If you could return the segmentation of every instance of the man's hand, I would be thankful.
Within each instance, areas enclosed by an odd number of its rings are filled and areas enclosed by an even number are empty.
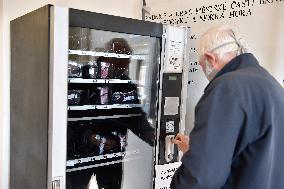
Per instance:
[[[179,150],[180,150],[184,153],[188,151],[190,149],[190,145],[189,143],[190,141],[189,136],[181,134],[177,134],[175,138],[173,140],[172,138],[172,143],[176,144],[178,146]]]

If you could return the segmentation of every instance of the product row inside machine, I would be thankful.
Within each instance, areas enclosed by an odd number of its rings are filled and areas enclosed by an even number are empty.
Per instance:
[[[139,100],[136,85],[132,84],[95,84],[97,85],[91,84],[72,84],[72,86],[69,86],[68,91],[68,106],[92,105],[98,105],[119,104],[139,104]]]
[[[134,69],[131,67],[137,67],[141,66],[142,61],[140,60],[131,60],[128,58],[101,57],[82,56],[69,55],[68,70],[68,74],[69,78],[73,78],[94,79],[119,79],[126,80],[130,79],[129,76],[129,69]]]
[[[67,157],[69,159],[75,159],[85,157],[95,156],[125,151],[126,145],[126,134],[127,128],[117,120],[113,119],[111,120],[94,120],[84,121],[68,122],[68,134],[67,132],[68,138],[67,144],[68,148]]]

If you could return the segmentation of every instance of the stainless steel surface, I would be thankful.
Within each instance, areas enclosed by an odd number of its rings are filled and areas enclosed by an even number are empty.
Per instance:
[[[171,162],[173,160],[174,156],[174,144],[172,142],[172,138],[173,140],[175,136],[173,135],[167,135],[165,138],[165,158],[167,162]]]
[[[25,188],[32,189],[47,189],[47,171],[48,141],[48,91],[49,85],[48,80],[49,76],[48,73],[49,65],[48,61],[49,51],[49,6],[44,7],[11,21],[11,105],[10,154],[10,189],[21,189]]]
[[[181,114],[180,129],[180,133],[184,134],[189,135],[188,129],[185,128],[189,127],[186,125],[187,105],[187,99],[188,93],[187,95],[188,89],[188,79],[190,60],[190,53],[187,53],[191,51],[190,50],[192,44],[190,44],[191,29],[187,27],[185,27],[185,38],[183,58],[184,60],[183,69],[183,73],[181,99]],[[183,153],[180,151],[179,150],[178,160],[180,161],[182,157]]]
[[[60,180],[53,180],[52,183],[52,189],[61,189],[60,184]]]

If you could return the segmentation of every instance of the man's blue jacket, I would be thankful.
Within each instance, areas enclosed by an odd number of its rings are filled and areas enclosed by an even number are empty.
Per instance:
[[[209,84],[206,88],[204,93],[197,105],[195,111],[195,125],[190,137],[190,151],[184,154],[181,167],[176,171],[171,184],[171,189],[284,189],[284,91],[280,84],[264,69],[259,65],[257,59],[251,54],[247,53],[238,56],[229,62],[216,76]]]

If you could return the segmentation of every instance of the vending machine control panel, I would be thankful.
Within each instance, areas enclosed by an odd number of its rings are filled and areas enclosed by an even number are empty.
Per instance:
[[[159,164],[163,164],[167,163],[176,162],[177,160],[178,150],[176,146],[172,142],[172,140],[179,131],[180,121],[180,112],[181,98],[182,78],[182,74],[178,73],[164,73],[163,76],[162,102],[161,111],[160,130],[159,135],[160,133],[159,148]]]
[[[178,151],[177,146],[172,143],[172,139],[180,132],[180,126],[182,114],[181,112],[182,94],[184,79],[183,75],[185,71],[184,66],[184,58],[186,39],[186,28],[180,27],[168,26],[164,26],[163,44],[162,63],[161,90],[160,88],[161,98],[161,104],[159,133],[159,141],[158,164],[161,165],[176,162],[178,161]]]

